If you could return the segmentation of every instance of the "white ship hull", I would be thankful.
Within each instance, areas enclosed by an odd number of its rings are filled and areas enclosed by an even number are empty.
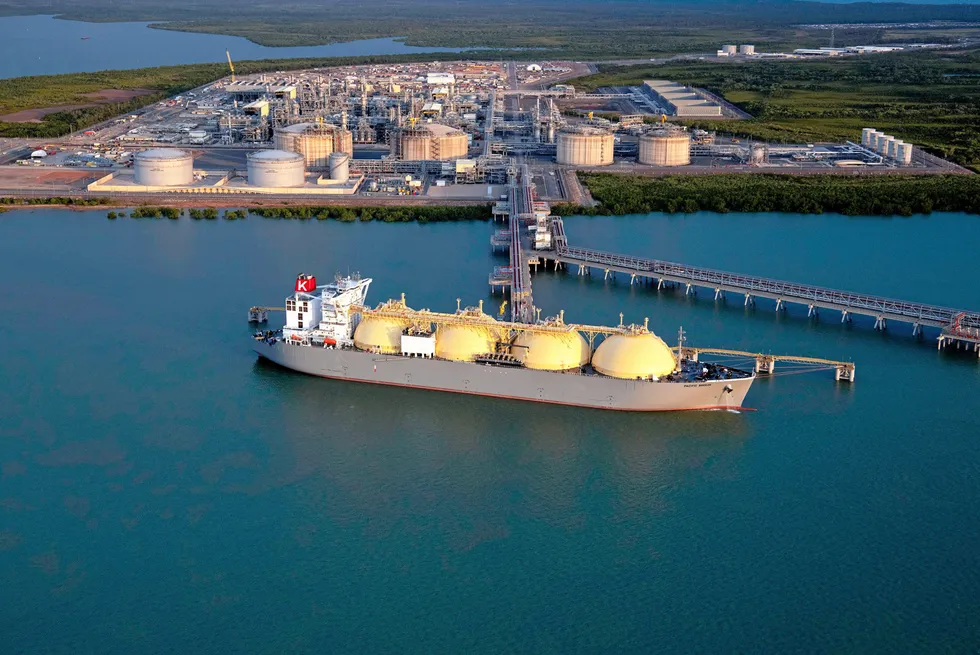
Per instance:
[[[563,373],[502,366],[393,355],[380,355],[356,350],[325,348],[288,344],[283,341],[256,341],[253,348],[258,355],[284,367],[307,374],[335,379],[429,390],[479,395],[519,400],[623,411],[657,411],[731,409],[740,409],[755,376],[697,381],[673,381],[625,380],[595,374]]]

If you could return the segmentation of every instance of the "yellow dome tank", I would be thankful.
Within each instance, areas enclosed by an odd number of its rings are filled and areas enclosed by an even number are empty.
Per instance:
[[[404,330],[411,326],[411,322],[403,319],[375,316],[365,316],[358,325],[354,333],[354,344],[358,349],[388,354],[401,353],[401,336]]]
[[[587,341],[577,331],[548,333],[521,332],[511,346],[511,355],[522,361],[527,368],[541,370],[568,370],[580,367],[589,362],[591,350]]]
[[[499,337],[490,325],[447,325],[439,326],[436,333],[435,355],[439,358],[456,361],[472,361],[479,355],[495,352],[495,348]]]
[[[673,372],[676,364],[674,354],[664,341],[654,334],[646,331],[614,334],[605,339],[597,348],[592,358],[592,365],[595,370],[608,376],[625,379],[661,377]]]

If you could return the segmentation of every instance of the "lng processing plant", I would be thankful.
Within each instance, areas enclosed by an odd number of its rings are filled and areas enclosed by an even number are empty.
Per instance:
[[[966,173],[962,169],[870,126],[844,143],[784,144],[747,140],[683,124],[698,119],[735,122],[749,116],[710,92],[664,80],[648,80],[638,87],[610,87],[583,94],[566,81],[594,70],[594,66],[564,61],[521,65],[511,62],[460,61],[336,67],[226,78],[51,143],[24,143],[0,155],[0,191],[12,195],[47,191],[83,196],[239,195],[288,200],[362,196],[436,202],[498,199],[520,160],[532,166],[541,199],[581,203],[588,199],[575,174],[579,169],[646,175],[734,172],[857,174],[890,173]]]

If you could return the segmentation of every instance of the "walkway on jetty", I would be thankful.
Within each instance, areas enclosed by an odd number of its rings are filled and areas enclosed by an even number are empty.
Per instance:
[[[913,335],[919,335],[923,326],[938,328],[941,332],[937,342],[939,348],[949,345],[970,348],[980,355],[980,312],[963,310],[795,283],[762,277],[750,276],[675,263],[569,246],[561,217],[551,217],[552,249],[548,252],[540,252],[541,256],[568,265],[577,265],[579,275],[591,274],[593,268],[603,270],[606,278],[615,273],[629,274],[631,285],[638,278],[656,282],[658,290],[668,283],[684,285],[686,294],[695,293],[698,287],[712,289],[716,300],[728,293],[736,293],[743,297],[746,306],[755,304],[755,299],[760,297],[776,301],[776,311],[784,310],[787,303],[806,305],[809,316],[817,316],[820,309],[840,312],[842,322],[849,322],[854,314],[869,316],[875,320],[875,329],[885,330],[889,321],[905,322],[913,325]]]

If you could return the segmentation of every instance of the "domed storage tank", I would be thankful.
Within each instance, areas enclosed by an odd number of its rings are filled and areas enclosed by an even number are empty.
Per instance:
[[[403,160],[414,161],[426,160],[430,159],[431,141],[430,133],[426,129],[406,128],[395,133],[391,143],[392,154]]]
[[[464,132],[445,125],[433,123],[426,126],[431,136],[432,141],[430,158],[438,160],[452,160],[468,157],[468,138]]]
[[[349,158],[347,154],[342,152],[333,152],[329,158],[329,179],[334,181],[343,182],[347,182],[349,178]]]
[[[247,157],[248,182],[250,186],[272,188],[301,187],[305,181],[304,157],[298,153],[275,150],[266,150],[250,153]]]
[[[147,150],[136,154],[134,158],[134,177],[136,184],[147,186],[181,186],[193,184],[193,158],[189,152],[178,149],[159,148]]]
[[[377,317],[368,315],[362,319],[355,330],[353,339],[355,345],[358,349],[385,354],[393,354],[401,352],[401,336],[405,329],[411,326],[411,321],[385,317]]]
[[[691,141],[690,136],[685,130],[656,130],[640,135],[639,140],[639,146],[638,163],[657,166],[682,166],[690,164],[690,151]]]
[[[327,169],[329,155],[334,152],[335,134],[336,128],[332,125],[316,125],[309,123],[301,123],[287,126],[276,131],[273,139],[274,149],[301,154],[304,158],[306,169]]]
[[[598,346],[592,358],[592,365],[595,370],[605,375],[625,379],[649,379],[653,377],[659,378],[672,372],[676,365],[674,354],[664,341],[651,332],[616,333],[608,337]]]
[[[490,325],[472,324],[474,325],[441,325],[436,332],[435,355],[439,358],[456,361],[473,361],[477,356],[495,352],[499,336]]]
[[[596,129],[585,129],[577,131],[562,131],[557,136],[557,163],[562,164],[580,166],[601,166],[613,164],[614,137],[611,133]]]
[[[350,130],[337,127],[333,133],[334,140],[333,145],[333,151],[346,153],[349,156],[353,157],[353,135]]]
[[[516,338],[511,347],[511,355],[523,362],[526,367],[531,369],[560,371],[578,368],[588,363],[590,359],[591,351],[588,343],[580,333],[576,332],[535,333],[531,332],[523,332]]]

